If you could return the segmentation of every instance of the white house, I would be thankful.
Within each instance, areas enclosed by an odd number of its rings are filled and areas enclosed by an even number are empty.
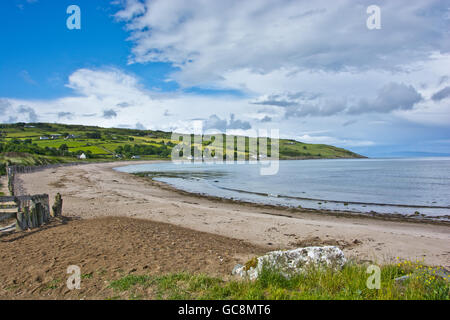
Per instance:
[[[87,158],[85,154],[83,153],[77,157],[79,158],[77,159],[86,159]]]

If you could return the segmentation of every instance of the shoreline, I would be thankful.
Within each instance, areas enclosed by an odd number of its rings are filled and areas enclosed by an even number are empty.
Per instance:
[[[350,217],[363,217],[386,220],[437,224],[450,226],[450,215],[433,216],[421,214],[386,213],[371,211],[367,212],[352,210],[337,210],[322,208],[321,209],[315,208],[300,207],[278,204],[272,204],[247,200],[218,196],[205,193],[184,190],[176,187],[172,184],[154,179],[155,177],[148,176],[149,172],[144,171],[140,172],[125,172],[117,170],[120,166],[112,169],[118,172],[125,173],[149,179],[162,188],[181,194],[204,198],[220,202],[226,202],[262,208],[270,208],[278,210],[287,211],[291,213],[301,213],[306,212],[320,214],[327,214],[335,216]],[[333,203],[342,203],[392,207],[401,207],[415,209],[427,208],[448,209],[450,213],[450,207],[396,204],[372,203],[349,201],[342,201],[323,199],[304,198],[282,195],[281,198],[296,199],[311,201],[317,201]],[[235,191],[239,193],[247,193],[269,198],[268,194],[256,192],[223,188],[227,190]],[[143,164],[149,164],[146,162]],[[134,163],[130,163],[132,166]]]
[[[84,219],[108,216],[122,216],[168,223],[198,231],[229,237],[265,247],[269,251],[308,245],[336,244],[343,248],[346,255],[365,261],[389,262],[396,257],[404,259],[424,259],[428,264],[450,267],[450,229],[448,223],[399,219],[361,215],[324,212],[320,210],[313,210],[285,208],[249,203],[239,203],[233,200],[220,198],[216,199],[186,192],[150,179],[114,170],[116,167],[134,164],[155,163],[159,161],[134,161],[130,162],[96,163],[73,167],[64,167],[46,170],[19,176],[26,191],[33,193],[38,190],[49,193],[51,200],[58,191],[64,196],[64,214]]]
[[[287,212],[282,215],[295,218],[295,214],[309,213],[319,215],[327,214],[331,216],[346,218],[379,219],[378,220],[403,222],[423,224],[430,224],[450,226],[450,221],[439,220],[440,217],[407,215],[395,213],[360,212],[354,211],[345,211],[309,208],[299,208],[273,204],[267,204],[248,201],[215,196],[206,194],[186,191],[175,187],[165,182],[154,180],[148,177],[143,177],[151,180],[153,183],[161,188],[183,195],[201,198],[215,201],[218,203],[227,203],[264,209],[270,209]]]

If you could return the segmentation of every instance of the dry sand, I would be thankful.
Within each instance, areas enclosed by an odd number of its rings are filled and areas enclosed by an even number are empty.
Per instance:
[[[429,264],[450,267],[450,226],[398,221],[388,221],[366,217],[346,217],[332,216],[325,213],[297,212],[293,213],[288,210],[209,199],[172,190],[148,179],[114,171],[113,168],[129,163],[102,163],[45,170],[21,176],[23,188],[30,194],[48,193],[52,200],[58,191],[62,194],[64,202],[63,209],[64,215],[84,219],[116,216],[137,218],[167,223],[199,231],[241,240],[267,250],[319,244],[336,244],[342,248],[347,256],[382,263],[390,261],[396,257],[403,259],[423,259]],[[120,233],[112,233],[110,237],[120,237]]]
[[[245,242],[179,227],[169,224],[122,217],[105,217],[101,218],[74,220],[73,218],[54,221],[42,228],[27,232],[14,233],[0,236],[0,299],[100,299],[115,298],[126,299],[131,298],[125,293],[117,292],[110,288],[110,282],[130,274],[158,275],[175,272],[205,273],[222,277],[228,275],[235,264],[252,256],[263,253],[263,249]],[[66,285],[68,277],[67,268],[72,265],[79,265],[82,277],[80,290],[69,290]],[[146,298],[156,298],[155,293],[150,289],[140,293]]]

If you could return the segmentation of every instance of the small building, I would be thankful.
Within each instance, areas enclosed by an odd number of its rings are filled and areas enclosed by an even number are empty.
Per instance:
[[[77,157],[79,158],[77,159],[86,159],[87,158],[85,154],[83,153]]]
[[[42,136],[41,135],[40,140],[48,140],[51,139],[47,136]]]
[[[140,159],[140,156],[132,156],[131,159]]]

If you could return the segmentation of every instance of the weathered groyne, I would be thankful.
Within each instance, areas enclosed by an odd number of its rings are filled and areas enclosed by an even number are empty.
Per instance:
[[[42,195],[24,196],[20,196],[14,197],[14,201],[17,205],[16,222],[16,230],[20,231],[39,227],[48,222],[50,218],[49,197],[46,193]]]
[[[49,194],[31,195],[25,195],[20,189],[17,174],[21,174],[30,173],[47,169],[56,168],[64,166],[77,165],[82,163],[70,163],[68,164],[61,164],[38,166],[7,166],[6,169],[10,196],[6,196],[0,197],[0,222],[4,221],[8,221],[15,218],[15,230],[20,231],[39,227],[49,222],[51,217],[57,217],[62,215],[62,196],[58,193],[56,197],[51,211],[50,212]],[[11,231],[14,229],[14,224],[4,227],[0,227],[0,232]]]

